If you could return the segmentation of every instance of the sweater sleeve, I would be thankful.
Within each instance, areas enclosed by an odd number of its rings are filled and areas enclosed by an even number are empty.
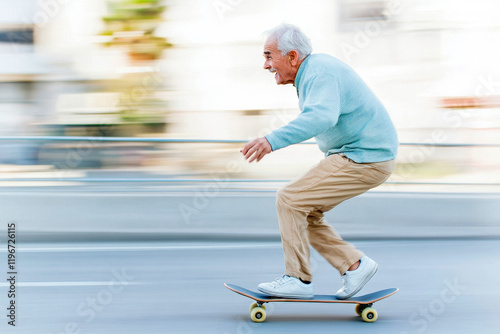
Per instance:
[[[273,151],[295,144],[302,142],[318,135],[333,127],[337,124],[340,113],[339,90],[337,79],[329,74],[317,74],[304,81],[299,90],[299,95],[304,98],[302,106],[302,112],[293,120],[286,125],[275,130],[271,133],[265,136],[268,141],[271,145]]]

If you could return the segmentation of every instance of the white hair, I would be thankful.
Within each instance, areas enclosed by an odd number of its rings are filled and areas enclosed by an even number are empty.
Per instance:
[[[300,61],[310,55],[312,51],[312,46],[310,41],[308,37],[296,26],[291,24],[284,23],[265,32],[268,40],[273,39],[277,41],[277,47],[279,51],[281,51],[282,55],[286,56],[290,51],[295,50],[298,52]]]

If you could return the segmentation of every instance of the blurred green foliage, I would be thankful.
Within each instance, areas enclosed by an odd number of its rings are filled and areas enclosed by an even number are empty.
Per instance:
[[[101,36],[108,36],[111,38],[103,45],[120,47],[124,48],[132,61],[137,60],[141,61],[154,60],[159,58],[163,50],[173,45],[163,37],[155,36],[155,30],[163,21],[163,14],[166,9],[161,0],[114,0],[108,2],[109,15],[101,18],[107,27],[101,32]]]

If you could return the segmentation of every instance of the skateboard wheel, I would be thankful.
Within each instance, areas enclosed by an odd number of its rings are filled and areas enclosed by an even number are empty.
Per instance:
[[[258,307],[258,303],[257,302],[253,302],[255,303],[252,303],[249,310],[250,312],[256,307]],[[265,305],[261,305],[260,307],[262,307],[265,311],[266,309]]]
[[[375,322],[378,318],[378,314],[376,310],[370,307],[368,307],[363,310],[361,315],[362,319],[366,322]]]
[[[266,317],[266,311],[263,307],[259,307],[257,306],[252,309],[250,313],[251,317],[251,320],[258,323],[265,321]]]
[[[361,316],[362,315],[362,311],[366,308],[366,305],[361,304],[357,304],[355,307],[355,311],[357,315]]]

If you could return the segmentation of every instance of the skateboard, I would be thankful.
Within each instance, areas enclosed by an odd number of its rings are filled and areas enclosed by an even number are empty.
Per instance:
[[[225,283],[225,287],[232,291],[256,301],[250,305],[250,316],[252,321],[257,322],[262,322],[266,320],[266,312],[265,303],[278,302],[297,302],[320,303],[332,303],[355,304],[355,312],[366,322],[375,322],[378,318],[378,312],[372,307],[374,303],[391,296],[400,290],[396,288],[385,289],[368,294],[354,297],[345,300],[341,300],[332,295],[316,295],[311,299],[294,299],[270,296],[262,293],[252,291],[236,285]]]

